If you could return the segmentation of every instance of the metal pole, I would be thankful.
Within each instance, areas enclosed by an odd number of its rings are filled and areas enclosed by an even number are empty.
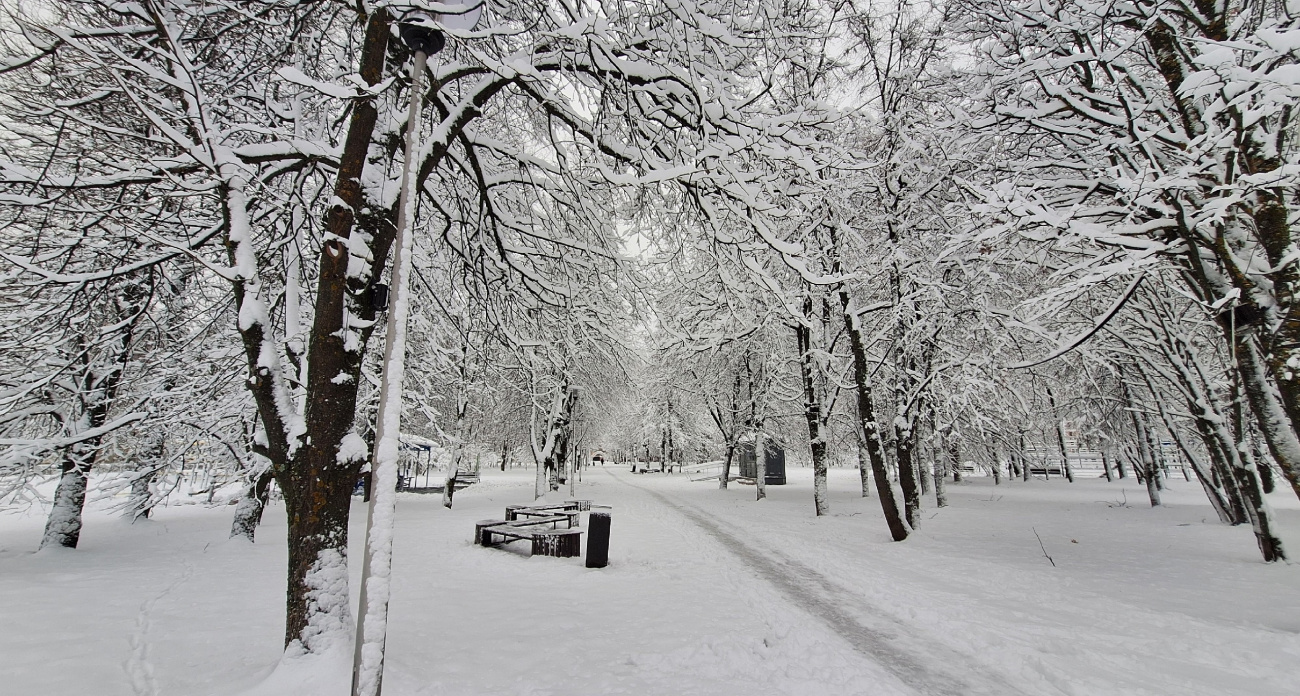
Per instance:
[[[405,370],[404,353],[409,305],[409,281],[412,238],[410,228],[414,222],[416,194],[413,190],[417,174],[419,134],[423,100],[423,80],[427,59],[425,51],[416,51],[414,56],[410,106],[408,113],[404,165],[400,192],[396,237],[393,249],[392,294],[387,325],[387,335],[376,430],[376,447],[372,462],[372,493],[369,503],[351,692],[355,696],[379,696],[382,682],[391,573],[392,535],[396,496],[396,473],[399,444],[402,384]]]

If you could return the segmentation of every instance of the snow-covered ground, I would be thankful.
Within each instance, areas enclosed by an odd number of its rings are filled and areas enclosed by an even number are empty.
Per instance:
[[[923,530],[901,545],[889,542],[875,499],[858,498],[855,470],[831,471],[832,516],[813,517],[810,471],[790,469],[790,485],[768,487],[769,500],[755,503],[753,487],[736,485],[729,492],[682,475],[633,475],[621,466],[589,470],[577,496],[613,506],[610,567],[588,571],[579,559],[528,558],[524,544],[489,550],[471,545],[474,522],[531,499],[532,470],[485,471],[482,483],[458,494],[455,510],[444,510],[437,496],[403,495],[399,502],[385,694],[999,694],[1293,694],[1300,671],[1300,566],[1260,563],[1248,528],[1219,525],[1196,484],[1173,479],[1162,509],[1151,509],[1134,480],[994,484],[984,477],[949,486],[950,508],[925,510]],[[347,690],[347,665],[277,665],[283,627],[284,509],[271,507],[256,545],[226,539],[232,508],[185,506],[160,510],[153,521],[132,525],[91,510],[79,550],[33,553],[43,521],[40,512],[0,517],[0,693],[125,695],[342,694]],[[1286,491],[1271,496],[1292,554],[1300,557],[1300,504]],[[358,567],[364,508],[358,501],[352,538]]]

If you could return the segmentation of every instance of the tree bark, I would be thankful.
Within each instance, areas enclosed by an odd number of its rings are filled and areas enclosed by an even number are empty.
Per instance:
[[[132,286],[122,289],[116,300],[114,318],[125,324],[106,348],[110,352],[105,360],[92,359],[89,346],[82,346],[77,383],[77,413],[72,423],[64,426],[73,435],[91,431],[104,426],[123,377],[132,346],[135,327],[143,313],[139,288]],[[89,474],[97,458],[103,437],[101,433],[70,446],[63,452],[60,479],[39,548],[50,546],[73,548],[78,546]]]
[[[309,335],[306,405],[301,436],[293,432],[285,406],[271,382],[278,378],[264,361],[269,342],[268,327],[257,324],[240,325],[251,373],[250,382],[270,445],[265,449],[285,498],[288,521],[289,564],[287,582],[285,640],[286,650],[316,653],[329,648],[336,640],[349,641],[352,625],[348,603],[347,544],[351,492],[366,457],[353,457],[340,462],[341,447],[355,420],[361,362],[374,324],[373,281],[383,272],[396,230],[389,209],[363,216],[360,220],[371,238],[368,274],[349,276],[353,227],[365,205],[361,182],[378,115],[374,96],[362,96],[351,101],[351,118],[335,180],[334,201],[325,218],[326,237],[320,254],[314,318]],[[389,37],[388,11],[379,8],[368,17],[358,73],[367,85],[374,86],[382,80]],[[236,302],[243,307],[244,283],[235,282]]]
[[[353,624],[349,604],[347,550],[349,513],[355,477],[350,471],[318,464],[319,477],[290,473],[292,496],[286,491],[285,500],[288,519],[289,559],[289,589],[287,597],[285,643],[290,652],[322,653],[339,644],[348,645]]]
[[[1154,455],[1150,450],[1151,440],[1145,418],[1138,410],[1132,397],[1131,390],[1121,375],[1121,383],[1125,402],[1130,414],[1135,434],[1135,445],[1140,467],[1140,474],[1146,486],[1152,508],[1162,505],[1156,478]]]
[[[270,482],[274,479],[269,465],[263,468],[253,476],[247,487],[236,508],[230,534],[230,538],[239,537],[245,538],[250,542],[255,541],[255,532],[261,521],[264,510],[268,500]]]
[[[61,474],[39,548],[54,546],[69,548],[77,548],[82,524],[82,513],[86,496],[89,475],[98,443],[98,437],[87,449],[78,445],[64,453],[61,465]]]
[[[901,515],[890,483],[884,459],[884,449],[872,403],[872,394],[866,350],[858,320],[847,290],[841,287],[839,294],[854,363],[854,378],[857,394],[858,419],[862,440],[866,448],[882,509],[888,527],[894,541],[901,541],[907,538],[909,532]]]
[[[945,479],[946,474],[943,470],[945,467],[943,456],[935,456],[933,463],[933,478],[935,499],[937,508],[947,507],[948,503],[946,496]]]
[[[721,471],[719,483],[719,490],[725,490],[728,488],[728,481],[735,449],[735,445],[734,441],[727,441],[726,454]]]
[[[917,464],[914,460],[915,448],[914,430],[904,430],[899,427],[896,420],[894,443],[895,454],[898,468],[900,485],[903,496],[905,516],[908,525],[914,530],[919,529],[921,496],[918,480]]]
[[[1064,430],[1053,392],[1048,384],[1046,390],[1050,406],[1055,423],[1055,427],[1059,451],[1062,458],[1063,470],[1068,482],[1073,483],[1074,479],[1072,467],[1069,460],[1069,455],[1065,441]]]
[[[829,515],[829,503],[827,495],[827,464],[826,460],[827,446],[820,430],[821,418],[821,404],[817,394],[812,356],[811,327],[799,322],[795,327],[804,400],[804,413],[809,439],[813,467],[814,483],[814,503],[816,516]],[[805,318],[811,321],[811,298],[805,298],[804,307]]]

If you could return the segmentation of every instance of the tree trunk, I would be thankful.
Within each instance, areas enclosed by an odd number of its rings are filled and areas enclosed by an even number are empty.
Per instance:
[[[250,542],[255,541],[255,531],[260,524],[269,495],[269,487],[273,478],[269,465],[262,468],[260,472],[256,473],[246,488],[237,505],[231,527],[230,538],[241,537],[245,538]]]
[[[152,484],[165,459],[165,432],[160,428],[155,428],[148,434],[148,444],[139,460],[131,481],[128,502],[122,512],[124,519],[134,522],[140,519],[149,519],[152,507]]]
[[[548,491],[547,476],[547,472],[553,465],[553,459],[550,455],[536,462],[537,466],[535,481],[535,499],[539,499],[545,495]]]
[[[286,651],[319,653],[339,643],[349,644],[352,629],[348,599],[347,542],[351,492],[366,457],[364,441],[353,432],[362,359],[375,325],[374,281],[382,274],[395,237],[395,210],[369,210],[361,185],[378,113],[374,96],[363,96],[351,101],[351,115],[336,174],[319,260],[314,316],[309,335],[305,412],[300,420],[289,408],[288,390],[278,363],[279,348],[272,332],[256,275],[239,275],[232,282],[239,318],[238,325],[249,370],[248,385],[256,402],[266,442],[258,451],[269,458],[285,500],[288,522],[289,566],[287,576],[285,638]],[[239,168],[222,164],[226,242],[232,266],[254,258],[246,196]],[[368,86],[382,81],[390,28],[386,9],[372,12],[367,23],[358,73]],[[352,242],[354,223],[360,223],[370,256],[362,273],[349,272],[358,256]]]
[[[816,517],[829,514],[829,503],[827,497],[827,464],[826,460],[827,446],[820,430],[821,416],[821,404],[817,394],[812,356],[811,329],[803,323],[798,323],[795,327],[804,400],[804,412],[811,452],[814,478],[814,500]],[[811,314],[811,298],[805,298],[804,309],[806,318]]]
[[[1027,482],[1031,479],[1030,464],[1026,456],[1025,438],[1025,433],[1022,429],[1019,434],[1019,447],[1022,459],[1021,463],[1022,465],[1022,481]]]
[[[935,456],[933,463],[934,472],[933,473],[934,491],[936,503],[936,507],[940,508],[948,506],[946,495],[945,480],[946,475],[944,458],[940,456]]]
[[[444,481],[442,505],[449,510],[453,507],[456,475],[463,457],[465,428],[465,417],[468,406],[467,398],[464,392],[463,381],[461,386],[457,391],[457,415],[454,433],[454,441],[451,462],[448,467]],[[465,365],[467,359],[462,353],[462,359],[460,375],[461,379],[465,379]]]
[[[726,454],[721,471],[719,482],[719,490],[727,490],[732,462],[735,450],[735,442],[728,439],[726,450]]]
[[[896,420],[894,441],[895,447],[895,454],[898,466],[900,485],[903,495],[905,518],[909,526],[914,530],[919,529],[921,496],[918,480],[917,464],[914,460],[915,450],[914,431],[900,429]]]
[[[577,471],[580,463],[578,459],[577,446],[575,441],[569,460],[568,482],[569,488],[569,495],[571,499],[576,497],[575,491],[576,481],[578,473]]]
[[[874,415],[869,367],[865,346],[855,311],[852,306],[847,290],[841,288],[839,294],[854,361],[854,378],[857,394],[858,415],[860,435],[867,451],[883,514],[894,541],[903,541],[909,533],[897,505],[884,460],[884,449],[879,430],[879,425]]]
[[[760,422],[754,436],[755,444],[756,486],[756,500],[762,500],[766,498],[766,438],[762,430],[762,423]]]
[[[1265,562],[1286,561],[1286,555],[1282,542],[1275,532],[1276,524],[1271,509],[1266,500],[1258,477],[1251,463],[1240,461],[1233,469],[1239,488],[1244,494],[1257,543]]]
[[[319,654],[338,644],[350,645],[353,624],[349,604],[347,554],[349,517],[354,476],[347,470],[318,464],[314,467],[302,467],[303,474],[292,475],[292,485],[283,488],[288,519],[289,565],[286,611],[285,644],[290,652],[302,651]],[[322,476],[309,476],[309,471],[320,471]]]
[[[1046,393],[1049,399],[1049,403],[1055,423],[1055,428],[1057,437],[1059,452],[1062,459],[1063,470],[1068,482],[1074,483],[1073,471],[1069,459],[1069,454],[1065,441],[1064,430],[1053,392],[1048,384],[1046,387]]]
[[[61,474],[39,548],[54,546],[69,548],[77,548],[82,525],[82,513],[87,491],[88,479],[97,446],[85,447],[78,445],[65,452],[61,465]]]
[[[870,478],[869,473],[870,469],[869,458],[866,452],[865,446],[860,441],[857,448],[858,456],[858,466],[860,477],[862,497],[870,497]]]
[[[1132,411],[1132,416],[1137,437],[1136,449],[1139,459],[1142,479],[1146,486],[1152,508],[1161,505],[1160,487],[1157,481],[1158,473],[1154,458],[1154,454],[1151,450],[1150,435],[1144,417],[1136,411]]]
[[[926,466],[923,460],[918,458],[916,465],[919,475],[920,493],[922,497],[929,494],[932,489],[932,467]],[[932,447],[927,447],[926,450],[932,460],[934,452]]]
[[[1252,429],[1249,436],[1250,450],[1256,466],[1262,489],[1265,494],[1270,494],[1274,492],[1276,485],[1272,469],[1266,459],[1266,454],[1260,446],[1256,431]]]
[[[1295,422],[1290,416],[1277,389],[1269,381],[1264,358],[1255,339],[1253,327],[1248,328],[1238,327],[1229,338],[1236,338],[1235,355],[1244,390],[1261,432],[1272,456],[1279,465],[1297,497],[1300,497],[1300,440],[1295,429]]]

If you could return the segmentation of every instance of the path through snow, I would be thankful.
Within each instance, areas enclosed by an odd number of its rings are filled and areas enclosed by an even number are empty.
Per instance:
[[[1260,564],[1247,528],[1219,525],[1194,482],[1171,481],[1161,510],[1122,502],[1140,498],[1133,481],[1028,482],[998,486],[978,477],[948,488],[952,507],[925,511],[922,529],[902,544],[889,541],[875,500],[860,498],[855,470],[831,470],[831,516],[812,516],[810,471],[791,467],[788,486],[769,486],[767,501],[754,502],[752,486],[724,490],[677,475],[636,475],[613,466],[589,471],[576,496],[614,507],[609,568],[589,570],[577,559],[528,558],[525,544],[488,550],[471,544],[474,521],[500,517],[505,505],[532,502],[532,469],[485,470],[482,483],[460,493],[452,511],[434,497],[403,494],[398,504],[386,696],[589,695],[881,696],[1015,693],[1050,696],[1290,696],[1300,658],[1300,566]],[[39,513],[0,518],[0,673],[4,692],[109,696],[232,696],[255,686],[276,696],[341,696],[347,693],[349,661],[270,672],[280,656],[285,558],[283,506],[270,507],[256,544],[227,539],[231,508],[191,506],[158,509],[155,520],[129,525],[103,509],[90,511],[79,550],[35,553],[44,520]],[[1300,548],[1300,504],[1292,497],[1273,495],[1283,532],[1293,548]],[[353,559],[358,561],[365,507],[357,502]],[[1037,529],[1059,567],[1048,565],[1030,528]]]
[[[938,696],[1012,695],[1025,693],[985,667],[933,641],[927,641],[908,630],[906,623],[877,606],[867,603],[848,589],[813,569],[771,548],[760,548],[752,540],[742,541],[743,532],[724,530],[725,523],[698,507],[670,499],[662,494],[631,482],[626,475],[618,475],[607,469],[607,474],[645,493],[693,522],[779,591],[787,601],[820,620],[862,654],[884,666],[901,681],[922,694]]]

